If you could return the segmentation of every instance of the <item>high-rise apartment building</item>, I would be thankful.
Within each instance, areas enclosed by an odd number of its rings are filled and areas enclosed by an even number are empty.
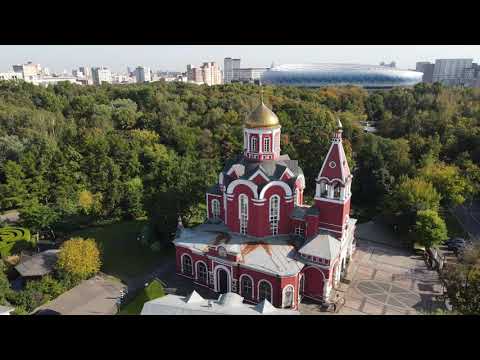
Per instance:
[[[201,67],[195,67],[191,65],[192,64],[187,65],[187,76],[188,82],[196,83],[198,84],[215,85],[222,84],[222,73],[218,65],[214,62],[205,62]]]
[[[440,82],[446,85],[463,85],[465,81],[465,77],[470,72],[466,69],[472,68],[473,59],[436,59],[433,74],[433,82]]]
[[[202,70],[203,79],[204,83],[210,86],[215,85],[222,84],[222,73],[220,67],[214,62],[204,62],[201,68]]]
[[[416,68],[415,70],[423,73],[422,81],[426,83],[432,83],[433,81],[433,73],[435,64],[433,64],[429,62],[417,62],[416,64]]]
[[[228,57],[224,59],[224,83],[230,83],[235,80],[238,81],[238,71],[240,68],[240,64],[241,60],[239,59],[233,59],[229,57]]]
[[[93,83],[96,85],[100,85],[104,82],[108,83],[112,83],[112,75],[110,69],[106,67],[94,67],[96,68],[92,68],[92,75]]]
[[[21,72],[23,79],[27,82],[34,82],[40,75],[41,77],[41,66],[38,64],[34,64],[30,61],[25,64],[21,65],[13,65],[13,71],[20,74]]]
[[[151,82],[151,72],[149,67],[139,66],[138,66],[135,71],[136,82],[139,83]]]

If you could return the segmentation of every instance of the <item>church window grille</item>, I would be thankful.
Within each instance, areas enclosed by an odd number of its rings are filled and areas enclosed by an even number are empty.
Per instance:
[[[262,280],[259,285],[259,300],[260,302],[264,300],[265,299],[269,301],[270,302],[272,302],[271,295],[272,292],[271,285],[267,282],[263,280]]]
[[[252,292],[253,288],[253,284],[251,279],[247,276],[243,276],[241,282],[241,294],[244,298],[248,298],[249,299],[253,298],[253,294]]]
[[[197,274],[199,282],[204,283],[202,284],[207,284],[208,274],[207,268],[205,264],[201,262],[198,262],[197,265]]]
[[[193,270],[192,265],[192,261],[190,257],[191,256],[185,255],[182,258],[182,272],[187,275],[191,276],[193,272],[191,271]]]
[[[295,229],[295,235],[300,236],[298,237],[304,238],[304,228],[300,225],[298,225]]]
[[[251,137],[251,151],[253,152],[257,152],[257,137]]]
[[[240,210],[239,208],[240,218],[240,232],[242,235],[246,235],[247,231],[248,215],[248,199],[246,195],[242,194],[239,198],[239,204]]]
[[[264,144],[263,151],[266,152],[270,152],[271,150],[270,137],[265,137],[264,140]]]
[[[279,209],[280,199],[278,195],[275,195],[270,198],[270,207],[269,212],[270,214],[269,219],[271,230],[272,235],[276,235],[278,234],[279,214]]]
[[[212,200],[212,218],[216,220],[217,219],[220,217],[220,201],[216,199]]]

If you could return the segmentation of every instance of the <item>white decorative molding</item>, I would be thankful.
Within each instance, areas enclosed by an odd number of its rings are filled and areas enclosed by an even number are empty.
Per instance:
[[[282,181],[272,181],[268,184],[262,189],[258,198],[263,199],[265,195],[266,191],[272,187],[276,186],[280,186],[285,192],[286,196],[293,196],[291,188],[284,182]]]
[[[242,179],[236,179],[228,185],[227,192],[228,195],[231,195],[237,185],[244,185],[248,187],[252,190],[254,198],[258,199],[258,186],[254,183],[250,181]]]
[[[257,169],[257,171],[248,178],[248,180],[252,180],[258,175],[260,175],[264,180],[269,181],[271,180],[259,169]]]

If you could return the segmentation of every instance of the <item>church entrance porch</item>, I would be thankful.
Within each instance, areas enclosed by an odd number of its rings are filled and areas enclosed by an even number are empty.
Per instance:
[[[308,298],[315,300],[322,301],[324,297],[324,275],[322,271],[316,267],[310,266],[304,270],[303,275],[303,284],[302,284],[303,288],[302,295]]]
[[[231,283],[230,276],[229,272],[225,269],[223,268],[217,267],[215,272],[216,282],[216,291],[222,294],[226,293],[231,291]]]

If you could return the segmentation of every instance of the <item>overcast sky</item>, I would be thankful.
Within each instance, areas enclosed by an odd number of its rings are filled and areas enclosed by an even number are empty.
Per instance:
[[[241,67],[269,67],[273,60],[277,65],[285,63],[335,62],[348,63],[377,64],[382,61],[389,62],[394,60],[399,68],[415,68],[416,61],[433,61],[439,58],[473,58],[475,62],[480,61],[480,45],[360,45],[290,45],[286,46],[280,45],[214,45],[197,45],[193,46],[183,45],[141,45],[135,46],[91,45],[34,45],[0,45],[0,71],[11,71],[11,65],[25,62],[29,60],[58,72],[84,66],[107,66],[115,71],[124,72],[127,66],[145,65],[157,70],[185,71],[187,63],[198,64],[205,61],[216,61],[223,67],[223,57],[241,57]]]

